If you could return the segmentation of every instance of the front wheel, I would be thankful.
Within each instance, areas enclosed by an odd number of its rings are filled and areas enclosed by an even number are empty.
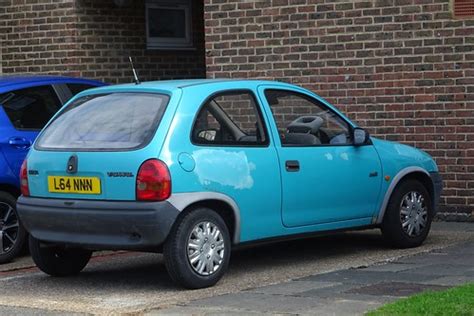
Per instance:
[[[34,262],[40,270],[52,276],[63,277],[77,274],[83,270],[91,258],[92,252],[84,249],[74,248],[68,248],[61,246],[52,244],[44,243],[30,236],[29,243],[30,251]]]
[[[0,192],[0,264],[2,264],[10,261],[18,255],[22,251],[26,238],[27,234],[24,228],[21,224],[16,210],[16,201],[15,197],[8,193],[4,192]]]
[[[193,289],[209,287],[218,282],[226,271],[229,261],[231,244],[228,229],[224,221],[217,213],[210,209],[206,208],[199,208],[191,211],[182,218],[172,230],[164,246],[164,259],[167,270],[173,280],[179,284],[187,288]]]
[[[429,232],[433,215],[432,200],[427,190],[423,184],[416,180],[409,179],[399,184],[391,195],[381,227],[384,238],[394,247],[405,248],[415,247],[421,245],[426,238]]]

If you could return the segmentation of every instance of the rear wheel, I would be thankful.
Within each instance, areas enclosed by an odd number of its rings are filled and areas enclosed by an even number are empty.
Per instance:
[[[229,261],[231,244],[228,229],[224,221],[217,213],[210,209],[206,208],[200,208],[192,211],[185,215],[171,232],[164,246],[164,258],[166,267],[171,277],[174,281],[187,288],[194,289],[208,287],[213,285],[219,281],[226,271]]]
[[[30,236],[29,243],[30,250],[33,260],[40,270],[52,276],[56,276],[60,277],[74,275],[82,271],[91,258],[92,252],[84,249],[76,248],[69,248],[62,246],[52,244],[44,243]]]
[[[432,220],[433,212],[431,199],[427,190],[423,184],[416,180],[409,179],[399,184],[392,194],[385,214],[381,229],[384,237],[393,246],[403,248],[415,247],[421,245],[426,238],[429,232]]]
[[[0,264],[5,263],[10,261],[18,255],[19,255],[23,248],[27,235],[25,230],[19,220],[16,209],[16,201],[15,197],[8,193],[4,192],[0,192]]]

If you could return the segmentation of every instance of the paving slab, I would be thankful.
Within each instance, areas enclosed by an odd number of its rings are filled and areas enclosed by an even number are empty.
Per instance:
[[[300,279],[302,281],[313,281],[336,282],[341,282],[351,284],[369,284],[369,283],[385,281],[402,281],[413,282],[424,281],[433,278],[429,275],[415,273],[399,272],[373,271],[367,271],[364,269],[348,269],[329,273],[311,276]]]
[[[262,312],[291,313],[295,313],[297,314],[314,311],[323,306],[325,302],[322,300],[306,297],[279,295],[271,295],[256,293],[250,293],[242,292],[240,293],[230,294],[204,299],[190,303],[189,306],[196,307],[211,307],[218,306],[240,310],[243,312],[247,311]]]
[[[287,284],[287,286],[283,287],[279,284],[250,289],[244,290],[247,292],[264,294],[275,295],[294,295],[296,296],[302,293],[307,291],[320,289],[329,288],[340,285],[343,283],[325,282],[319,282],[299,281],[295,281]]]
[[[362,295],[379,296],[395,296],[404,297],[419,293],[425,291],[437,291],[444,290],[449,288],[448,286],[434,285],[417,283],[405,282],[381,282],[379,283],[372,284],[354,289],[349,290],[345,293],[362,294]]]
[[[438,264],[424,265],[410,269],[405,271],[405,273],[410,274],[418,274],[427,275],[431,277],[431,278],[436,277],[464,275],[469,274],[472,265],[457,264],[457,259],[452,259],[451,264]]]
[[[428,280],[419,283],[421,283],[449,286],[454,286],[467,283],[474,282],[474,274],[469,274],[471,275],[459,276],[448,276],[436,278]]]
[[[386,272],[399,272],[409,270],[420,266],[413,263],[401,263],[395,262],[393,263],[389,263],[371,266],[363,269],[365,271]]]
[[[365,287],[358,284],[342,284],[333,287],[320,289],[311,290],[300,293],[298,296],[307,297],[311,297],[314,299],[325,299],[326,302],[329,302],[333,300],[341,300],[360,301],[368,303],[375,303],[379,304],[391,301],[393,298],[383,295],[375,296],[357,292],[359,288]]]

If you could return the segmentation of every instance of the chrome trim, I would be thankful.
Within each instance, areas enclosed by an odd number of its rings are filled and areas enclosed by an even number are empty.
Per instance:
[[[180,211],[184,210],[185,208],[194,203],[209,200],[218,200],[227,203],[232,209],[234,215],[235,221],[235,227],[234,236],[232,236],[233,242],[234,244],[238,244],[240,241],[240,227],[241,223],[240,216],[240,210],[238,206],[234,200],[228,196],[224,194],[216,192],[190,192],[188,193],[174,193],[167,201]]]
[[[376,223],[377,224],[381,224],[388,204],[388,202],[395,188],[402,178],[407,175],[411,173],[417,172],[421,172],[425,174],[430,178],[430,174],[424,169],[420,167],[407,167],[398,172],[396,176],[394,177],[393,178],[391,183],[385,194],[384,199],[380,208],[378,217]]]

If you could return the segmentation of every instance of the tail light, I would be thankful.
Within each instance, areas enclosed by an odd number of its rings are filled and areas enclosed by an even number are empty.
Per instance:
[[[22,164],[20,171],[20,186],[21,192],[23,196],[28,196],[30,195],[28,182],[27,167],[27,160],[25,159]]]
[[[137,175],[136,186],[136,199],[143,201],[163,201],[170,197],[171,193],[171,179],[169,169],[165,163],[157,159],[151,159],[144,162],[140,167]]]

